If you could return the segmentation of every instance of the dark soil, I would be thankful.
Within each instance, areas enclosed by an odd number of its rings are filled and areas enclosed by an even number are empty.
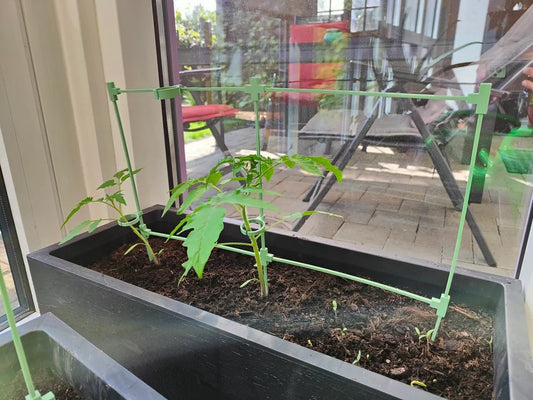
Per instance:
[[[67,384],[55,375],[48,369],[41,369],[43,368],[31,371],[35,389],[43,396],[49,392],[53,393],[56,400],[82,400],[86,399],[82,397]],[[23,379],[22,372],[18,372],[12,382],[1,386],[3,387],[0,393],[0,400],[7,400],[24,399],[28,392]]]
[[[437,340],[429,344],[425,338],[419,339],[416,329],[423,333],[433,328],[436,316],[434,310],[422,303],[369,286],[312,271],[276,263],[269,264],[270,295],[261,299],[257,283],[253,282],[241,289],[239,285],[255,276],[252,258],[227,251],[214,251],[200,281],[193,272],[178,286],[186,256],[180,242],[172,241],[165,244],[159,267],[149,263],[144,249],[139,246],[125,257],[124,253],[131,245],[124,245],[107,258],[96,262],[92,268],[105,274],[269,333],[290,341],[406,383],[421,382],[425,387],[413,383],[416,387],[450,399],[492,399],[493,366],[491,340],[493,335],[492,318],[482,311],[452,304],[441,326]],[[163,247],[163,239],[153,239],[154,251]],[[335,312],[333,302],[338,305]]]

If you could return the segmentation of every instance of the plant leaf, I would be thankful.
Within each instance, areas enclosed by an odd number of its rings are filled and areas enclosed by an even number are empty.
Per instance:
[[[187,249],[188,260],[183,265],[186,275],[192,267],[199,278],[202,278],[205,265],[223,229],[223,219],[225,215],[225,209],[221,207],[203,207],[191,214],[183,230],[191,230],[183,244]]]
[[[310,157],[316,164],[322,166],[325,170],[334,174],[338,182],[342,182],[343,178],[343,174],[341,170],[332,164],[331,163],[327,158],[314,156],[315,157]]]
[[[182,213],[193,204],[201,198],[203,194],[207,192],[207,191],[211,188],[205,185],[201,185],[190,191],[177,211],[179,215],[180,214]]]
[[[292,158],[292,160],[304,171],[308,172],[314,175],[322,176],[323,175],[322,171],[318,167],[315,161],[310,157],[298,155],[294,155],[290,157]]]
[[[167,243],[170,239],[171,241],[171,236],[175,235],[180,229],[182,226],[186,224],[191,216],[191,214],[187,214],[172,230],[169,234],[167,239],[166,241]],[[199,209],[195,210],[196,211]]]
[[[90,233],[94,231],[102,221],[104,219],[100,219],[93,221],[89,226],[87,231]]]
[[[124,255],[126,255],[130,253],[134,248],[140,245],[142,245],[144,244],[140,242],[138,243],[137,243],[131,246],[125,251]]]
[[[289,168],[295,168],[293,167],[297,164],[296,163],[292,158],[291,156],[282,156],[280,159],[281,162]]]
[[[258,194],[266,195],[279,196],[283,196],[283,195],[277,192],[272,191],[264,189],[258,188],[243,188],[245,189],[241,189],[243,193]]]
[[[123,195],[122,191],[121,191],[114,193],[113,197],[117,202],[121,204],[126,205],[126,202],[123,196]]]
[[[117,185],[116,181],[114,179],[110,179],[101,184],[97,189],[102,189],[113,186]]]
[[[67,235],[59,244],[62,244],[70,240],[83,230],[83,229],[93,222],[90,220],[85,220],[70,231],[69,231]]]
[[[172,207],[178,198],[180,196],[186,192],[191,186],[195,185],[198,181],[198,180],[194,179],[196,180],[189,180],[182,183],[178,185],[174,188],[171,191],[171,195],[162,213],[162,216],[164,216],[168,210]]]
[[[217,171],[209,174],[206,178],[206,183],[209,184],[216,186],[219,182],[222,177],[222,173],[221,171]]]
[[[124,169],[117,172],[113,175],[114,177],[115,178],[120,180],[121,178],[128,170],[127,168]]]
[[[256,278],[252,278],[244,282],[240,285],[240,288],[244,288],[246,286],[250,283],[254,281],[258,281],[258,282],[260,281]]]
[[[134,175],[135,175],[141,171],[142,169],[143,168],[138,168],[140,169],[133,170],[131,175],[129,173],[129,172],[120,177],[120,181],[121,183],[130,178],[130,176]],[[124,171],[128,171],[127,169]]]
[[[70,211],[70,212],[64,221],[61,226],[61,228],[63,228],[71,218],[71,217],[79,211],[81,207],[92,202],[93,202],[93,197],[86,197],[86,198],[79,202],[75,208]]]
[[[258,208],[262,208],[271,210],[276,211],[280,210],[275,206],[269,202],[253,197],[241,192],[240,189],[232,192],[222,194],[218,196],[218,203],[225,203],[241,205],[247,207]]]

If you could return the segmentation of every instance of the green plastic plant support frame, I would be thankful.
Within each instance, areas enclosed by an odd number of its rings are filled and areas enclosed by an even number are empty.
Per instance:
[[[483,116],[487,113],[491,89],[491,85],[487,83],[481,84],[477,93],[473,93],[466,96],[455,96],[422,94],[371,92],[346,90],[282,88],[264,85],[260,83],[258,78],[252,78],[249,84],[244,86],[228,87],[187,87],[180,85],[151,89],[129,89],[125,90],[118,88],[111,82],[107,84],[109,96],[113,103],[129,172],[140,226],[144,235],[151,236],[169,238],[168,234],[148,230],[143,222],[134,177],[117,102],[119,94],[128,93],[152,93],[157,100],[169,99],[179,97],[186,91],[192,92],[210,91],[241,92],[250,95],[254,106],[256,143],[256,153],[260,156],[260,134],[259,101],[262,95],[266,93],[285,92],[362,96],[384,98],[413,99],[444,100],[466,101],[476,107],[475,111],[477,118],[472,151],[467,182],[452,262],[444,290],[439,298],[429,298],[388,285],[321,267],[288,259],[280,258],[268,253],[266,246],[264,231],[259,232],[261,240],[260,255],[266,278],[266,269],[269,262],[275,261],[332,275],[369,285],[420,301],[434,308],[437,316],[431,340],[435,340],[442,320],[445,316],[450,302],[450,291],[457,264],[463,233],[474,172]],[[247,255],[254,256],[253,252],[228,245],[218,244],[217,248],[231,251]],[[184,241],[185,237],[173,235],[169,239]],[[258,220],[264,221],[264,212],[261,208]],[[259,171],[262,166],[258,164]]]
[[[25,397],[26,400],[55,400],[55,395],[51,392],[41,395],[39,391],[35,389],[25,353],[15,320],[3,274],[0,271],[0,291],[1,297],[8,323],[11,333],[14,345],[21,369],[28,394]]]

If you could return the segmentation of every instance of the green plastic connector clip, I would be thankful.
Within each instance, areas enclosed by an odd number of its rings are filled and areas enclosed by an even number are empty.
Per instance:
[[[250,94],[252,101],[259,101],[260,99],[260,95],[266,93],[266,85],[261,85],[259,82],[259,78],[257,77],[252,77],[250,81],[250,84],[245,85],[244,89],[246,93]]]
[[[42,396],[38,390],[35,390],[32,396],[29,394],[25,396],[25,399],[28,400],[55,400],[55,395],[51,392],[49,392],[43,395]]]
[[[273,254],[268,253],[268,249],[265,247],[261,247],[260,252],[260,259],[263,266],[266,267],[269,263],[273,261]]]
[[[108,82],[107,84],[107,88],[110,99],[112,102],[116,102],[118,99],[118,94],[120,94],[120,89],[115,86],[114,82]]]
[[[476,104],[476,114],[486,114],[488,110],[488,106],[490,98],[491,89],[492,85],[489,83],[482,83],[479,87],[479,92],[470,94],[467,97],[467,102],[471,104]]]
[[[147,227],[146,224],[142,223],[138,227],[143,237],[147,239],[150,238],[152,230]]]
[[[183,93],[183,86],[181,85],[176,85],[174,86],[164,87],[155,89],[154,91],[154,95],[157,100],[161,100],[170,99],[178,97],[181,97]]]
[[[436,310],[436,315],[441,318],[444,318],[446,314],[449,304],[450,300],[450,296],[447,294],[443,293],[440,298],[434,298],[434,296],[431,300],[430,307],[437,309]]]

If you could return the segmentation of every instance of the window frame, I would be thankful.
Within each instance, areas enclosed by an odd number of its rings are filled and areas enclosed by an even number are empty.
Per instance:
[[[0,228],[9,264],[9,268],[12,276],[19,305],[12,310],[17,321],[26,317],[36,311],[25,265],[9,200],[2,169],[0,167]],[[4,314],[0,316],[0,332],[8,327],[6,315]]]

